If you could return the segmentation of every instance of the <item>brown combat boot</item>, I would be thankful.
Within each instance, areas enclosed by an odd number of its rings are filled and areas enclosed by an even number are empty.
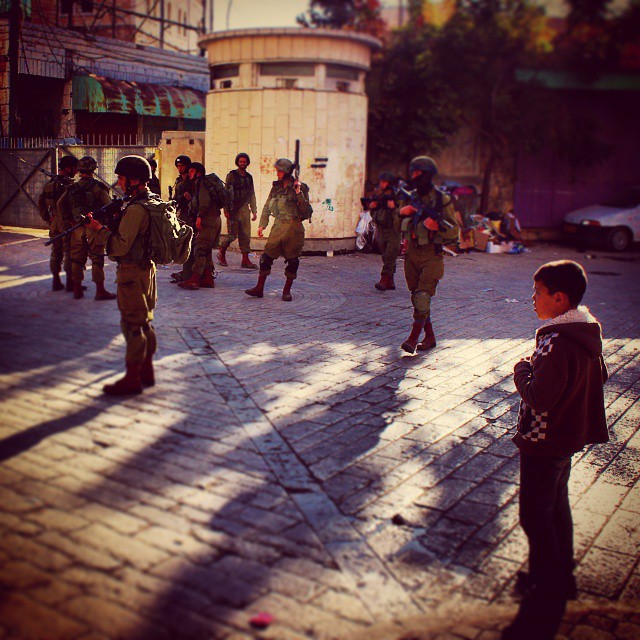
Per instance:
[[[411,331],[410,335],[405,342],[402,343],[401,347],[404,351],[412,354],[415,353],[420,335],[424,326],[425,322],[420,320],[414,320]]]
[[[436,340],[432,325],[430,320],[427,320],[424,327],[424,337],[422,341],[417,345],[417,350],[422,351],[426,351],[435,347],[436,345]]]
[[[127,364],[124,377],[112,384],[104,385],[103,392],[108,395],[117,396],[138,394],[142,392],[141,371],[141,364]]]
[[[256,269],[259,267],[258,266],[250,261],[248,253],[243,253],[242,256],[241,268],[250,269]]]
[[[393,274],[387,274],[387,278],[386,287],[387,290],[395,290],[396,288],[394,281],[394,277]]]
[[[225,247],[220,247],[217,256],[218,263],[222,266],[226,267],[228,264],[226,260],[226,254],[227,248]]]
[[[385,291],[387,288],[387,274],[383,273],[381,273],[380,280],[374,285],[377,290],[381,291]]]
[[[100,282],[101,283],[96,283],[96,289],[95,300],[113,300],[117,298],[117,295],[109,292],[104,288],[104,283]]]
[[[294,281],[294,279],[287,277],[285,285],[283,289],[282,296],[282,301],[292,301],[293,298],[290,292]]]
[[[65,285],[62,282],[59,274],[53,274],[52,291],[60,291],[65,289]]]
[[[253,297],[262,298],[264,294],[264,286],[267,276],[267,274],[260,273],[258,279],[256,286],[251,289],[245,290],[246,294]]]
[[[66,292],[73,292],[74,288],[73,287],[73,282],[72,275],[70,270],[69,270],[65,272],[66,276],[66,280],[65,289]]]
[[[73,281],[73,295],[74,299],[79,299],[83,298],[84,294],[85,286],[84,288],[81,281]]]
[[[212,269],[205,269],[202,275],[199,280],[199,286],[202,288],[215,288],[215,282]]]
[[[193,273],[190,278],[182,282],[178,282],[178,285],[180,288],[192,290],[198,290],[200,287],[200,275]]]

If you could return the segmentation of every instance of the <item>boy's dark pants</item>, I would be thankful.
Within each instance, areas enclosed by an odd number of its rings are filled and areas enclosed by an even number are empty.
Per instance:
[[[568,493],[568,484],[571,467],[571,456],[534,456],[521,452],[520,457],[520,522],[529,541],[529,569],[531,580],[544,591],[563,594],[573,582],[573,526]]]

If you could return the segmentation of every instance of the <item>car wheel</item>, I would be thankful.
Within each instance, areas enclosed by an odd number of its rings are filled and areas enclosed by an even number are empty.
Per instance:
[[[632,240],[630,231],[624,227],[616,227],[609,232],[607,238],[607,247],[611,250],[620,252],[626,250],[630,245]]]

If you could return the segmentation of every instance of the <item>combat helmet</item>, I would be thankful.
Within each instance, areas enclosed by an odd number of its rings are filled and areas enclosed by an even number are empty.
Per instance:
[[[83,156],[78,162],[77,168],[80,173],[93,173],[97,168],[97,161],[93,157],[89,156]]]
[[[191,159],[189,156],[185,155],[180,155],[175,158],[175,163],[176,167],[179,164],[184,164],[188,166],[191,164]]]
[[[292,174],[294,167],[294,163],[290,160],[286,158],[280,158],[273,164],[277,171],[281,171],[288,175]]]
[[[206,174],[206,170],[204,165],[202,163],[198,162],[193,162],[189,165],[189,169],[193,169],[197,172],[195,173],[200,173],[204,176]]]
[[[115,175],[136,179],[146,183],[151,179],[151,168],[148,161],[144,157],[135,155],[129,155],[121,158],[118,162],[115,168]]]
[[[433,176],[437,175],[438,171],[436,163],[433,159],[427,156],[419,156],[412,159],[409,168],[409,172],[410,176],[414,171],[420,171],[431,174]]]
[[[379,182],[384,181],[393,186],[397,183],[397,177],[392,172],[388,171],[384,171],[379,174],[378,180]]]
[[[238,153],[235,159],[235,165],[239,167],[239,159],[243,157],[246,158],[247,162],[247,166],[251,164],[250,158],[248,154],[244,152]]]
[[[78,164],[78,159],[70,155],[66,155],[59,159],[58,165],[59,169],[76,168]]]

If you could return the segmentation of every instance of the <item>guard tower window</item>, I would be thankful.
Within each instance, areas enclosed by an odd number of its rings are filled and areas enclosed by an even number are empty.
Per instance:
[[[239,77],[239,64],[225,64],[221,65],[215,65],[210,67],[210,89],[216,89],[216,80],[221,80],[223,81],[217,84],[222,88],[230,88],[233,84],[230,78]]]
[[[355,68],[336,64],[327,64],[326,69],[326,73],[327,77],[341,80],[356,81],[359,79],[359,70]]]
[[[295,78],[276,78],[276,87],[280,88],[291,89],[296,88],[298,84],[298,80]]]
[[[262,63],[259,65],[260,71],[260,75],[265,76],[278,76],[288,78],[303,76],[315,76],[315,64],[311,63],[279,63]]]

